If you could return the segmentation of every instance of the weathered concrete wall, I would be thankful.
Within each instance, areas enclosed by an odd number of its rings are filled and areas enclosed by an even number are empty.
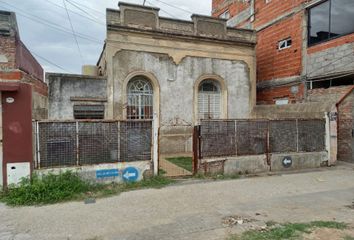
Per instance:
[[[254,118],[278,119],[285,119],[289,118],[294,119],[298,118],[313,119],[325,119],[325,113],[331,111],[334,106],[335,108],[335,103],[325,102],[314,102],[312,103],[295,104],[285,105],[258,105],[254,108],[252,116]]]
[[[124,177],[125,169],[130,168],[134,168],[138,171],[137,181],[140,181],[144,179],[144,177],[151,176],[151,161],[141,161],[137,162],[121,163],[109,164],[89,165],[85,166],[64,168],[44,169],[36,170],[34,171],[40,175],[50,173],[57,174],[61,172],[69,171],[78,173],[83,179],[91,182],[100,183],[113,183],[111,182],[121,183],[126,181],[127,177]]]
[[[160,145],[160,149],[162,153],[170,152],[191,151],[191,139],[192,127],[197,121],[197,117],[195,111],[196,102],[195,89],[199,86],[198,81],[202,76],[214,75],[222,78],[227,89],[225,93],[228,97],[226,102],[222,103],[224,107],[224,116],[230,118],[247,118],[251,109],[249,71],[248,67],[243,61],[234,61],[217,59],[194,57],[185,57],[177,66],[168,55],[144,52],[129,51],[121,50],[115,55],[113,61],[114,77],[114,107],[114,118],[121,119],[125,117],[126,91],[124,93],[127,77],[130,73],[137,69],[150,73],[157,79],[159,88],[154,88],[154,94],[159,94],[159,102],[160,132],[161,138]],[[227,104],[227,101],[234,104]]]
[[[107,87],[105,78],[88,76],[76,75],[63,74],[47,73],[46,77],[49,87],[49,119],[61,120],[66,119],[73,119],[73,109],[74,103],[85,104],[105,104],[107,100]]]
[[[327,166],[328,158],[328,152],[311,152],[307,153],[293,153],[269,154],[270,167],[267,163],[267,155],[240,156],[236,157],[214,158],[202,160],[202,163],[198,171],[201,173],[211,174],[214,173],[231,175],[234,174],[248,174],[263,173],[271,171],[284,171],[305,169],[318,168],[322,166]],[[290,167],[284,167],[283,162],[284,158],[289,159],[290,156],[292,163]]]
[[[278,154],[272,154],[271,159],[271,171],[285,171],[294,170],[305,169],[318,168],[324,165],[329,160],[327,152],[315,152],[313,153],[300,153]],[[283,166],[283,161],[285,157],[291,157],[292,161],[292,165],[288,168]]]

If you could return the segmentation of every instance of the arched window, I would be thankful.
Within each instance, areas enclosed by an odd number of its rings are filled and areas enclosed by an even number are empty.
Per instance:
[[[151,84],[149,80],[142,76],[137,76],[130,80],[127,87],[127,97],[128,101],[127,110],[127,119],[153,119],[153,89]]]
[[[201,119],[217,119],[221,117],[221,111],[222,107],[221,104],[221,93],[220,84],[216,81],[214,80],[208,79],[203,81],[202,81],[199,86],[198,93],[198,118]]]

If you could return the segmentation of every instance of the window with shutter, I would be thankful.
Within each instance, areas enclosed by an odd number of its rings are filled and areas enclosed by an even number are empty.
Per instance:
[[[219,119],[221,116],[221,93],[219,83],[213,80],[205,80],[200,84],[198,94],[198,115],[199,119]]]

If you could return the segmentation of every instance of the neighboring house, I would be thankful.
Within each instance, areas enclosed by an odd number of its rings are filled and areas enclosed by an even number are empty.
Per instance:
[[[253,29],[257,31],[257,104],[284,104],[308,102],[329,102],[338,106],[338,160],[354,160],[354,102],[349,100],[346,107],[339,106],[344,103],[343,98],[350,98],[354,84],[354,1],[350,0],[235,0],[213,0],[213,16],[223,18],[228,17],[227,23],[229,27]]]
[[[203,16],[193,15],[191,21],[186,21],[160,17],[158,8],[149,7],[124,3],[119,3],[120,10],[107,9],[107,39],[102,53],[98,62],[98,71],[103,77],[74,76],[53,74],[47,74],[50,91],[49,103],[50,107],[49,117],[53,119],[76,118],[75,113],[83,108],[95,110],[102,109],[100,118],[111,119],[147,120],[155,118],[160,128],[159,148],[161,153],[192,153],[192,127],[202,119],[237,118],[249,118],[255,103],[256,72],[255,65],[255,32],[251,30],[242,30],[226,27],[226,20]],[[69,104],[61,104],[63,98]]]
[[[0,106],[1,110],[0,119],[0,186],[16,182],[20,177],[29,175],[33,159],[32,142],[32,119],[43,119],[47,118],[47,86],[43,81],[43,69],[23,43],[20,38],[15,15],[14,13],[5,11],[0,11],[0,90],[1,102]]]

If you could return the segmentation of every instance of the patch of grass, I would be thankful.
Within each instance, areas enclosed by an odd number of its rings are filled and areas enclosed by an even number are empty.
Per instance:
[[[159,175],[165,175],[167,172],[163,169],[159,169],[158,172]]]
[[[315,221],[310,223],[290,223],[282,225],[278,227],[271,228],[265,231],[250,230],[244,233],[240,236],[232,236],[229,240],[278,240],[295,239],[299,239],[302,233],[311,233],[312,230],[316,228],[326,228],[343,229],[347,228],[347,224],[329,221]]]
[[[188,171],[192,172],[193,170],[192,162],[192,157],[176,157],[172,158],[167,158],[166,160],[182,168],[187,170]]]
[[[65,172],[57,175],[51,174],[41,176],[33,175],[31,179],[23,179],[17,187],[10,186],[8,189],[0,194],[0,201],[12,206],[27,205],[37,205],[50,204],[73,200],[82,200],[86,198],[94,198],[105,197],[127,191],[146,188],[161,188],[174,182],[173,180],[160,176],[153,177],[139,182],[116,184],[93,184],[85,181],[80,178],[77,173]]]
[[[225,180],[236,179],[240,178],[240,175],[238,174],[205,174],[197,173],[194,177],[194,178],[203,179],[220,180]]]
[[[354,237],[352,236],[348,236],[350,235],[346,236],[345,236],[343,240],[354,240]]]

